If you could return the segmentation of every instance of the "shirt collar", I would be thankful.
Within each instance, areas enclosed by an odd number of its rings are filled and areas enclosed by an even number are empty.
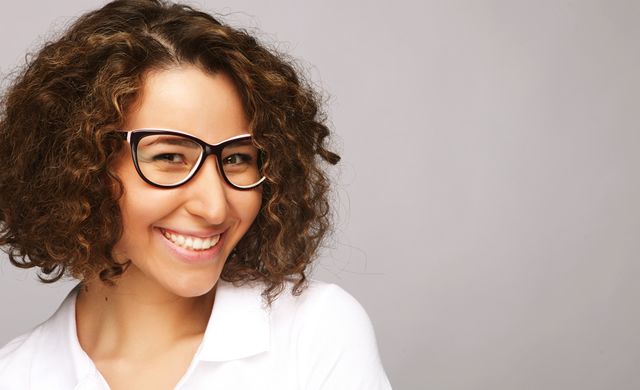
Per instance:
[[[259,285],[246,284],[243,286],[237,287],[230,283],[219,280],[217,287],[215,301],[212,312],[200,350],[196,355],[196,359],[203,361],[228,361],[252,356],[269,350],[270,340],[269,314],[261,294],[262,290]]]
[[[55,384],[54,389],[72,389],[84,382],[90,382],[101,383],[101,378],[95,366],[88,356],[81,347],[77,338],[75,308],[78,285],[68,295],[54,315],[42,325],[42,336],[38,342],[38,346],[32,362],[32,378],[33,388],[38,389],[52,388],[50,384]]]

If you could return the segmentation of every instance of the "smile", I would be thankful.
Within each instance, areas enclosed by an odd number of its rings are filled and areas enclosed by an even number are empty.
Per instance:
[[[170,241],[174,244],[188,250],[196,251],[200,251],[209,249],[217,244],[220,238],[220,234],[204,238],[200,237],[190,236],[185,236],[181,234],[172,232],[170,233],[164,230],[165,229],[160,229],[163,235]]]

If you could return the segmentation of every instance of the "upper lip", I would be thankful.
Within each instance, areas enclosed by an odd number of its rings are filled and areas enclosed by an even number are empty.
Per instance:
[[[161,227],[157,227],[160,229],[171,234],[172,233],[178,235],[197,237],[204,238],[216,236],[222,234],[226,229],[211,231],[212,230],[206,231],[200,230],[180,229],[176,229]]]

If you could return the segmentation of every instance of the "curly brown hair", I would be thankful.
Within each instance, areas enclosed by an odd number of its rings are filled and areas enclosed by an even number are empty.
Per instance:
[[[83,281],[99,277],[103,282],[113,284],[127,267],[114,259],[114,247],[123,235],[123,224],[118,202],[125,189],[115,173],[115,165],[125,145],[118,134],[129,106],[137,99],[146,72],[191,65],[211,74],[226,72],[235,82],[249,119],[254,142],[263,154],[262,206],[259,215],[227,260],[220,278],[237,284],[255,280],[265,282],[264,297],[270,302],[283,291],[286,279],[294,276],[293,294],[299,294],[306,285],[306,271],[330,227],[329,180],[326,170],[326,163],[336,164],[340,158],[327,145],[329,132],[321,105],[321,97],[299,73],[288,57],[267,49],[246,31],[229,27],[209,15],[187,6],[156,0],[118,0],[81,17],[57,41],[48,43],[30,60],[3,97],[0,108],[0,243],[14,265],[23,268],[39,267],[41,281],[53,282],[66,275]]]

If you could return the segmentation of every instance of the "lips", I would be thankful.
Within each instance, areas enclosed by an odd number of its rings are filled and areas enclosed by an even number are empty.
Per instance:
[[[213,236],[202,237],[187,235],[163,229],[160,229],[163,235],[174,244],[182,248],[192,251],[201,251],[209,249],[217,244],[220,239],[221,234],[211,235]]]

